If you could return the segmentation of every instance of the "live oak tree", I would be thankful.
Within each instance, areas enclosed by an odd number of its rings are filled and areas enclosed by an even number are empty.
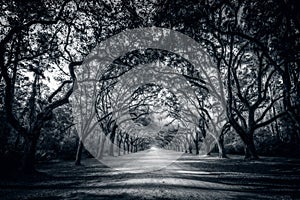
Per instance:
[[[224,66],[223,60],[236,56],[236,50],[230,52],[230,42],[227,40],[234,39],[233,46],[242,46],[245,41],[257,49],[264,56],[264,62],[269,63],[269,71],[277,70],[282,78],[284,87],[283,100],[285,109],[289,116],[294,122],[293,126],[297,127],[299,123],[298,114],[299,110],[298,97],[298,88],[299,79],[296,78],[299,73],[299,63],[297,58],[299,54],[299,15],[294,12],[297,7],[294,1],[256,1],[252,2],[246,1],[202,1],[195,3],[184,1],[175,2],[167,1],[158,6],[155,18],[157,25],[175,29],[183,32],[195,39],[209,51],[212,49],[211,56],[215,57],[215,65]],[[222,79],[231,74],[231,70],[235,66],[227,66],[229,68],[222,69]],[[228,97],[225,90],[223,97],[225,101],[223,108],[226,111]],[[299,131],[295,129],[295,138],[299,138]],[[214,48],[220,46],[224,48],[223,51],[219,48]],[[277,115],[281,111],[276,111]],[[226,55],[223,53],[225,49]],[[227,114],[231,115],[231,111]],[[230,120],[234,123],[235,120]]]
[[[36,145],[38,141],[44,122],[51,119],[53,110],[62,105],[68,103],[69,98],[73,91],[76,77],[74,73],[74,67],[80,65],[82,61],[74,60],[71,54],[66,56],[70,33],[66,37],[62,36],[63,31],[69,28],[68,24],[64,22],[68,20],[68,14],[71,14],[73,10],[70,1],[55,2],[48,1],[26,2],[5,1],[2,7],[1,18],[3,23],[1,23],[1,42],[0,61],[1,75],[5,85],[4,102],[6,121],[14,130],[24,138],[24,145],[22,163],[21,168],[23,172],[28,173],[34,171]],[[56,65],[62,70],[62,63],[68,65],[66,74],[69,76],[60,78],[62,84],[50,94],[42,90],[41,85],[48,73],[52,71]],[[21,102],[19,96],[23,88],[15,88],[18,80],[24,78],[30,81],[28,89],[29,93]],[[63,94],[59,93],[63,90]],[[17,104],[18,100],[20,104]]]
[[[4,1],[1,12],[1,58],[1,81],[5,81],[5,115],[9,124],[19,133],[26,137],[26,145],[23,162],[25,171],[31,171],[34,163],[34,156],[36,143],[39,137],[39,133],[43,123],[51,118],[52,110],[61,105],[66,103],[74,88],[75,75],[73,71],[75,66],[80,65],[83,59],[98,42],[113,34],[119,28],[127,26],[125,14],[115,18],[117,10],[122,6],[121,2],[107,4],[103,2],[82,2],[74,0],[58,1],[32,1],[28,2],[8,1]],[[27,102],[30,104],[28,113],[31,117],[27,125],[23,124],[18,116],[14,116],[13,109],[21,110],[14,105],[14,97],[18,95],[15,88],[15,84],[26,72],[32,72],[34,76],[34,80],[32,80],[32,91],[30,97]],[[49,73],[55,76],[56,81],[61,82],[61,86],[51,94],[46,91],[41,105],[42,109],[38,110],[35,104],[40,100],[38,96],[40,84],[45,81],[44,79]],[[114,31],[110,32],[112,27],[116,27]],[[22,76],[18,77],[20,71]],[[69,65],[69,69],[65,66]]]
[[[265,117],[266,113],[270,110],[274,103],[282,98],[280,88],[273,97],[269,96],[268,89],[273,81],[272,81],[277,73],[281,74],[284,85],[287,81],[284,80],[290,75],[283,75],[284,73],[281,69],[282,64],[274,56],[280,54],[280,48],[268,48],[268,46],[273,46],[271,41],[280,35],[275,19],[278,17],[275,13],[266,16],[264,20],[256,18],[256,23],[266,23],[264,24],[249,25],[255,21],[248,20],[254,17],[250,13],[250,10],[254,9],[245,2],[238,4],[235,2],[222,7],[225,19],[217,28],[213,27],[218,32],[225,36],[223,40],[226,45],[226,49],[229,53],[227,57],[224,57],[224,63],[227,67],[228,104],[227,115],[231,124],[239,134],[245,143],[246,149],[246,158],[255,159],[257,155],[253,141],[253,132],[260,127],[267,125],[286,113],[278,113],[271,118],[267,119]],[[261,5],[255,2],[254,7],[260,5],[259,12],[266,8],[265,6],[273,5],[272,2],[266,2],[266,4]],[[283,96],[285,100],[291,91],[290,88],[284,90]],[[247,66],[252,71],[243,72],[242,68]],[[257,36],[263,39],[258,41]],[[296,111],[290,107],[287,111],[291,110]],[[238,102],[233,99],[239,98]],[[244,113],[247,113],[247,117],[245,117]],[[278,7],[275,5],[275,11]]]

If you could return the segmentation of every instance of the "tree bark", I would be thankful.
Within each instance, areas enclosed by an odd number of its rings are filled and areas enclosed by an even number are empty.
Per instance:
[[[111,142],[109,150],[109,154],[110,156],[114,156],[114,147],[115,143],[114,145],[115,140],[116,132],[118,126],[114,123],[113,126],[110,137]]]
[[[100,145],[98,150],[97,157],[98,159],[102,159],[103,157],[104,151],[104,147],[106,139],[106,137],[104,134],[102,138],[101,136],[101,145]]]
[[[192,146],[193,145],[189,144],[189,153],[192,154]]]
[[[130,152],[130,144],[129,140],[127,140],[126,145],[127,145],[127,149],[125,150],[127,150],[127,154],[131,153]]]
[[[187,146],[187,142],[185,140],[184,145],[185,153],[189,152],[186,150],[188,149]]]
[[[253,134],[249,134],[249,135],[245,141],[244,140],[245,146],[245,159],[248,160],[255,160],[259,159],[259,157],[256,150],[253,137]]]
[[[131,141],[130,146],[130,152],[133,153],[133,143]]]
[[[127,144],[125,140],[123,143],[123,153],[125,156],[126,152],[126,144]]]
[[[30,138],[28,137],[25,138],[25,145],[24,152],[22,160],[21,172],[25,174],[30,174],[35,172],[35,158],[36,148],[39,136],[40,135],[34,135],[34,136]]]
[[[223,136],[220,136],[217,141],[217,143],[219,154],[219,158],[228,158],[225,152],[224,145],[224,141]]]
[[[110,156],[114,156],[114,145],[113,141],[111,141],[109,149],[109,154]]]
[[[197,141],[196,143],[195,141],[196,154],[197,155],[199,155],[199,141]]]
[[[121,139],[118,143],[118,154],[120,157],[121,153],[121,147],[122,141]]]
[[[76,154],[75,165],[81,165],[81,161],[83,148],[83,143],[81,139],[79,139],[78,147],[77,150]]]

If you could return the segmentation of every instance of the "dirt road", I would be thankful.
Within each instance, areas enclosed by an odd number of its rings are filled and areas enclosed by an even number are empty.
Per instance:
[[[231,159],[220,159],[213,157],[209,157],[197,156],[159,149],[153,149],[145,151],[114,158],[105,158],[103,162],[107,164],[111,167],[106,166],[94,159],[83,160],[84,166],[75,167],[72,162],[51,162],[43,163],[38,165],[38,170],[43,173],[43,176],[38,176],[22,178],[17,178],[14,180],[0,180],[0,199],[41,199],[45,200],[54,199],[121,199],[125,200],[130,199],[300,199],[300,161],[296,159],[280,158],[263,158],[258,161],[245,161],[239,156],[231,156]]]

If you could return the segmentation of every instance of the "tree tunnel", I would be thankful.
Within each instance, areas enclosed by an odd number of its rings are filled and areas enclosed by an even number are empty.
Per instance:
[[[224,117],[218,116],[218,122],[213,122],[219,126],[212,127],[213,118],[216,112],[212,113],[212,109],[217,105],[221,107],[219,115],[223,115],[222,104],[218,98],[220,88],[215,80],[216,74],[210,58],[194,40],[180,33],[166,29],[156,28],[127,30],[104,42],[88,56],[84,64],[84,70],[78,72],[77,89],[73,103],[73,111],[77,117],[77,128],[81,139],[90,153],[98,159],[102,159],[104,155],[116,156],[147,149],[153,146],[184,152],[190,152],[193,148],[198,155],[201,142],[205,143],[209,152],[214,143],[219,143],[219,133],[224,124]],[[205,141],[207,135],[213,136],[213,142]]]
[[[100,79],[101,89],[97,95],[96,110],[98,121],[101,125],[103,132],[107,135],[116,134],[111,132],[114,126],[118,126],[118,128],[136,139],[151,135],[157,145],[162,147],[171,142],[176,135],[173,131],[167,129],[175,129],[180,126],[188,132],[193,132],[194,126],[198,126],[198,118],[205,118],[203,103],[207,94],[207,90],[204,85],[204,81],[199,77],[199,73],[185,60],[174,54],[157,50],[149,49],[131,52],[118,60],[107,70],[111,73],[105,73]],[[128,70],[128,63],[132,63],[132,59],[136,59],[140,59]],[[184,126],[183,123],[189,123],[189,125]],[[162,141],[157,140],[166,140],[166,142]],[[114,139],[114,136],[109,138]]]

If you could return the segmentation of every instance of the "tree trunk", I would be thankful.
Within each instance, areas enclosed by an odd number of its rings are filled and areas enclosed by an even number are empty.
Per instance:
[[[192,154],[192,146],[193,145],[189,144],[189,153]]]
[[[219,154],[219,156],[218,154],[219,158],[228,158],[225,152],[224,145],[224,141],[223,136],[220,136],[217,141],[218,150]]]
[[[81,139],[79,139],[78,146],[76,154],[75,165],[81,165],[81,161],[83,148],[83,143]]]
[[[6,145],[8,144],[8,138],[11,132],[11,130],[8,124],[10,123],[6,120],[5,111],[1,111],[0,109],[0,119],[3,123],[0,124],[0,152],[2,156],[7,148],[6,149]],[[17,139],[15,144],[15,148],[17,148],[17,145],[20,143],[18,141],[19,137],[19,133],[17,133]]]
[[[125,156],[126,152],[126,144],[127,144],[125,140],[123,143],[123,153]]]
[[[114,144],[111,140],[111,142],[109,150],[109,154],[110,156],[114,156]]]
[[[274,131],[276,131],[276,137],[278,142],[281,142],[280,133],[278,123],[277,121],[279,120],[275,120],[274,123],[275,128]],[[277,115],[276,114],[276,111],[275,106],[272,106],[273,116]],[[270,125],[273,127],[273,124]]]
[[[131,141],[130,146],[130,152],[133,153],[133,143]]]
[[[118,126],[115,124],[114,123],[111,133],[110,138],[111,142],[109,150],[109,154],[110,156],[114,156],[114,147],[116,132]]]
[[[205,147],[205,151],[206,155],[210,155],[211,151],[210,147],[211,143],[209,142],[207,138],[204,138],[203,142],[204,142]]]
[[[122,141],[121,139],[118,143],[118,154],[120,157],[121,153],[121,147]]]
[[[196,139],[195,144],[196,155],[199,155],[199,140],[198,142]]]
[[[130,152],[130,145],[129,141],[126,142],[127,146],[127,154],[131,153]]]
[[[98,159],[102,159],[103,157],[104,151],[104,147],[106,139],[106,137],[104,134],[102,138],[101,136],[101,145],[100,145],[98,150],[97,157]]]
[[[118,156],[122,155],[121,154],[121,150],[122,140],[123,136],[122,138],[120,134],[122,133],[118,132],[116,139],[117,140],[118,150]]]
[[[21,137],[19,132],[15,133],[17,134],[17,136],[16,140],[14,144],[14,148],[17,149],[20,142],[20,137]],[[6,143],[5,142],[5,144],[6,144]],[[5,145],[4,144],[4,146],[5,146]]]
[[[248,160],[255,160],[259,159],[255,146],[253,137],[253,133],[252,135],[248,134],[251,136],[247,137],[247,140],[244,141],[245,145],[245,159]]]
[[[22,160],[22,164],[21,169],[22,173],[27,174],[29,174],[35,172],[35,158],[36,148],[39,136],[39,135],[40,134],[36,135],[31,138],[27,138],[25,139],[25,143],[24,154]]]
[[[184,142],[184,145],[185,153],[189,152],[187,150],[187,142]]]

